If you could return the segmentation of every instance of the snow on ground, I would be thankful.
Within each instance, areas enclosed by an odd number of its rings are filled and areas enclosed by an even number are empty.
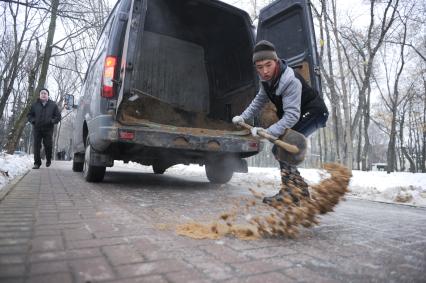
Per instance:
[[[352,172],[353,176],[350,183],[350,192],[347,196],[357,198],[393,203],[408,204],[418,206],[426,206],[426,173],[418,173],[396,172],[388,174],[381,171],[371,171],[367,172],[354,170]],[[278,190],[280,183],[280,173],[278,168],[263,168],[249,167],[249,173],[235,173],[232,179],[229,183],[230,185],[249,189],[250,188],[268,195],[275,194]],[[166,174],[202,178],[206,179],[205,174],[204,167],[196,165],[184,166],[186,165],[176,165],[166,170]],[[301,168],[300,172],[309,184],[314,184],[319,182],[321,178],[328,175],[323,170],[315,169],[305,169]],[[151,167],[139,165],[131,162],[126,164],[115,162],[115,165],[136,169],[146,172],[152,172]]]
[[[24,174],[32,167],[33,163],[33,155],[22,154],[16,155],[18,154],[12,155],[7,154],[0,151],[0,190],[8,183],[16,177]]]
[[[418,206],[426,206],[426,173],[417,173],[397,172],[389,174],[385,172],[373,171],[368,172],[353,170],[353,176],[350,183],[350,190],[349,197],[388,202],[408,204]],[[278,168],[260,168],[250,167],[248,173],[235,173],[229,185],[247,189],[251,188],[269,195],[275,194],[278,190],[280,183],[280,176]],[[11,155],[0,153],[0,190],[16,176],[22,175],[32,167],[33,159],[32,155]],[[186,165],[175,165],[167,170],[165,174],[186,177],[191,177],[208,181],[205,175],[204,167],[196,165],[184,166]],[[324,173],[322,170],[314,169],[302,169],[299,170],[309,184],[314,184],[319,182]],[[131,162],[127,165],[120,161],[115,161],[114,169],[119,170],[123,167],[151,173],[152,171],[151,166],[144,166]]]

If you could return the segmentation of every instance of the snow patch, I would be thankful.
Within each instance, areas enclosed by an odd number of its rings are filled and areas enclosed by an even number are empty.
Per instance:
[[[16,177],[25,174],[32,167],[33,163],[33,156],[25,154],[23,155],[12,155],[1,152],[0,155],[0,191],[7,184]]]

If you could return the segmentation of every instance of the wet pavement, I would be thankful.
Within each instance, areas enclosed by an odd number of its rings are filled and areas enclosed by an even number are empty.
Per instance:
[[[250,195],[247,188],[240,187],[236,182],[224,186],[211,185],[204,176],[197,175],[190,177],[170,172],[160,175],[153,175],[148,169],[142,172],[121,167],[108,169],[103,183],[93,184],[84,181],[81,173],[72,172],[70,162],[54,162],[53,167],[30,171],[9,193],[0,203],[0,282],[247,282],[425,282],[426,260],[426,209],[350,199],[338,205],[335,212],[322,216],[320,226],[302,230],[297,238],[271,238],[249,241],[228,237],[216,240],[196,240],[176,235],[174,225],[192,220],[209,222],[217,218],[221,213],[230,209],[236,200]]]

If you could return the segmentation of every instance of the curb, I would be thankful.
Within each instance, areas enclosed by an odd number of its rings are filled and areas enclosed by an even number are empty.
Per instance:
[[[418,209],[426,209],[426,206],[420,205],[416,205],[408,203],[390,202],[391,201],[377,200],[369,199],[353,196],[345,196],[345,198],[350,199],[356,200],[360,200],[372,202],[380,203],[384,204],[401,206],[410,207]]]
[[[12,181],[5,185],[0,191],[0,202],[3,201],[6,197],[21,180],[32,170],[30,168],[28,171],[21,175],[17,176],[16,177],[12,179]]]

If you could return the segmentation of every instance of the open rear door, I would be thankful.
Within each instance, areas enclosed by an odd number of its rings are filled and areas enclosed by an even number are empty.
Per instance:
[[[139,55],[138,48],[141,44],[143,36],[147,9],[147,0],[129,0],[131,3],[124,40],[123,49],[120,72],[120,83],[121,87],[119,92],[119,96],[117,104],[117,114],[120,109],[121,102],[123,101],[125,95],[129,96],[133,95],[131,88],[135,79],[134,78],[134,65],[137,60]]]
[[[303,76],[308,83],[321,94],[321,85],[319,67],[319,61],[316,49],[315,38],[312,16],[309,4],[309,0],[278,0],[260,10],[257,34],[257,42],[261,40],[268,40],[274,44],[279,57],[286,60],[289,65]]]

